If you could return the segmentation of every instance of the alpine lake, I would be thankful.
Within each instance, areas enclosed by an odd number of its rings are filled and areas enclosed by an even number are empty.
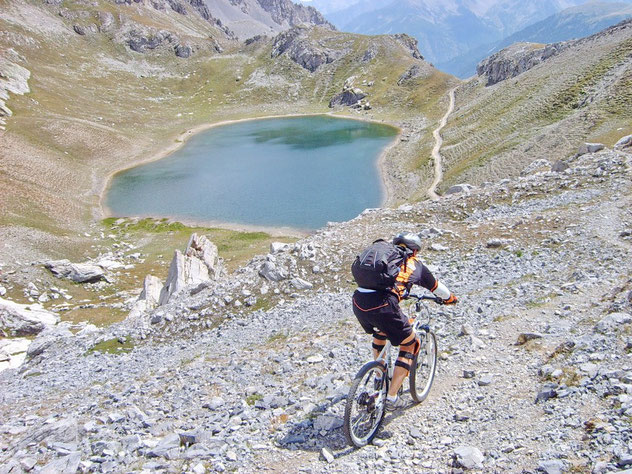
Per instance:
[[[346,221],[356,216],[365,209],[379,206],[385,197],[377,160],[386,147],[393,142],[398,132],[394,127],[376,123],[322,116],[303,116],[245,121],[214,127],[194,135],[179,149],[165,158],[120,172],[112,178],[104,202],[110,215],[118,217],[163,217],[198,223],[218,223],[269,228],[286,227],[310,231],[322,227],[329,221]]]

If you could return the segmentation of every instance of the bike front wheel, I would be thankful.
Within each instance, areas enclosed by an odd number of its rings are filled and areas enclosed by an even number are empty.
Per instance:
[[[437,358],[437,347],[436,338],[433,332],[429,331],[424,331],[419,334],[421,344],[421,348],[413,360],[412,366],[409,375],[410,393],[412,398],[415,402],[419,403],[427,398],[433,382],[436,370]]]
[[[349,391],[345,408],[343,429],[347,440],[350,445],[357,447],[365,446],[375,437],[381,425],[385,411],[385,403],[388,390],[388,379],[384,365],[374,360],[364,365],[356,375]]]

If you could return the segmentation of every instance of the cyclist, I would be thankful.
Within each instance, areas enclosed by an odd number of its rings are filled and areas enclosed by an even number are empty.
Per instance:
[[[386,407],[389,411],[405,407],[408,403],[397,396],[398,392],[405,378],[409,374],[411,361],[420,349],[420,341],[415,335],[407,317],[398,304],[413,285],[419,285],[429,290],[436,296],[443,299],[444,304],[455,304],[458,300],[443,283],[436,279],[417,255],[421,248],[421,240],[416,233],[406,232],[394,236],[392,244],[407,248],[412,253],[401,266],[393,287],[387,290],[377,290],[358,287],[353,296],[353,312],[366,333],[374,335],[372,344],[374,359],[378,356],[388,339],[395,346],[401,346],[395,365],[393,376],[387,397]]]

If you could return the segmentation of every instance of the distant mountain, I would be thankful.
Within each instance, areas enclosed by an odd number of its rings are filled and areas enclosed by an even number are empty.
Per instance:
[[[337,0],[302,0],[303,5],[311,5],[325,13],[326,18],[340,30],[364,34],[381,34],[406,33],[418,39],[420,51],[426,59],[441,69],[461,77],[474,74],[476,63],[488,55],[507,45],[503,40],[539,22],[547,21],[554,16],[573,7],[580,9],[564,19],[570,24],[565,27],[562,17],[542,25],[542,30],[552,32],[561,26],[560,39],[575,38],[584,28],[586,32],[578,36],[585,36],[617,23],[626,16],[617,16],[613,12],[621,10],[621,5],[630,6],[632,0],[621,0],[617,3],[595,2],[586,4],[586,0],[360,0],[344,2]],[[535,38],[529,41],[545,42],[549,40]],[[527,41],[519,37],[516,41]]]
[[[495,43],[479,46],[449,61],[437,62],[437,68],[463,78],[474,74],[478,63],[485,58],[515,43],[529,42],[534,43],[554,43],[589,36],[624,20],[632,17],[632,5],[628,3],[591,2],[586,4],[566,9],[543,20],[533,24]]]

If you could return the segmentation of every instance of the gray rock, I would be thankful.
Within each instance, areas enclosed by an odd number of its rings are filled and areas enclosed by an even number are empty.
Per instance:
[[[156,446],[152,448],[147,451],[147,457],[163,457],[168,458],[173,457],[173,451],[179,451],[180,447],[180,436],[176,433],[172,433],[161,440]]]
[[[517,76],[563,51],[569,46],[570,42],[562,42],[546,45],[545,47],[535,48],[532,43],[516,43],[492,55],[480,62],[477,66],[477,72],[478,76],[487,76],[487,81],[486,86],[490,86],[513,77]]]
[[[469,194],[474,188],[474,186],[469,184],[463,183],[461,184],[457,184],[452,186],[445,191],[445,195],[449,195],[453,194],[462,193]]]
[[[589,153],[595,153],[604,149],[604,145],[600,143],[583,143],[579,148],[577,154],[579,155],[583,155]]]
[[[79,439],[79,432],[77,423],[74,418],[67,418],[56,422],[44,424],[21,440],[17,444],[18,448],[23,448],[33,444],[37,444],[45,440],[49,444],[57,442],[64,443],[77,443]]]
[[[632,147],[632,135],[627,135],[618,140],[614,147],[616,149],[624,149]]]
[[[153,309],[158,305],[163,285],[160,279],[156,277],[151,275],[147,275],[144,280],[143,285],[143,289],[139,297],[139,300],[146,300],[146,309]]]
[[[60,320],[59,316],[43,309],[39,304],[27,305],[23,305],[7,300],[0,298],[0,330],[13,337],[37,334],[47,328],[56,325]]]
[[[454,450],[453,456],[454,458],[454,463],[456,467],[460,467],[466,469],[483,469],[483,462],[485,458],[481,451],[478,448],[469,446],[460,446]]]
[[[221,272],[221,265],[219,261],[217,247],[205,236],[198,236],[195,232],[190,239],[184,254],[177,250],[175,252],[170,267],[167,279],[160,295],[159,304],[164,305],[170,300],[172,296],[179,293],[186,287],[190,285],[197,285],[217,278]]]
[[[503,247],[504,243],[503,239],[495,238],[494,238],[487,241],[486,246],[488,248],[498,248]]]
[[[561,160],[555,162],[551,168],[551,171],[558,173],[561,173],[569,169],[569,165],[565,162]]]
[[[278,268],[275,263],[270,261],[266,261],[261,267],[259,271],[259,275],[264,278],[270,281],[277,282],[288,278],[287,272],[282,268]]]
[[[33,358],[43,353],[50,348],[58,344],[72,341],[74,337],[73,333],[65,326],[58,326],[56,327],[50,327],[41,332],[38,336],[29,346],[27,350],[27,357]]]
[[[480,386],[487,386],[492,384],[493,380],[493,376],[488,374],[489,375],[484,375],[479,379],[478,384]]]
[[[359,89],[347,89],[336,95],[331,99],[329,103],[329,107],[332,108],[339,106],[353,106],[359,103],[363,99],[368,96],[364,92]]]
[[[97,265],[83,263],[85,264],[76,264],[64,259],[65,260],[52,261],[46,262],[44,265],[53,275],[59,278],[66,278],[78,283],[94,283],[102,280],[106,280],[105,274],[103,268]]]
[[[398,78],[397,84],[401,86],[402,85],[408,82],[421,76],[424,71],[420,65],[413,65],[405,72]]]
[[[75,31],[78,35],[89,35],[94,34],[98,32],[98,27],[94,24],[90,23],[92,24],[84,25],[77,24],[73,25],[74,32]]]
[[[335,461],[335,457],[331,450],[327,447],[323,447],[321,450],[321,454],[327,463],[331,463]]]
[[[625,324],[632,323],[632,315],[626,313],[620,312],[609,314],[596,324],[594,328],[596,332],[604,333],[608,333],[612,331]]]
[[[340,417],[332,415],[319,415],[314,422],[314,429],[317,431],[330,431],[339,428],[343,425],[343,421]]]
[[[321,66],[333,62],[343,55],[344,51],[327,48],[313,41],[309,37],[309,30],[303,26],[298,26],[281,33],[275,38],[271,55],[274,58],[282,55],[286,55],[297,64],[311,72],[313,72]]]
[[[563,474],[564,470],[564,462],[560,460],[549,460],[547,461],[543,461],[539,463],[538,467],[538,471],[543,472],[547,474]]]
[[[300,278],[293,278],[290,280],[290,284],[295,288],[299,290],[302,290],[309,289],[313,288],[313,284],[307,281]]]
[[[185,59],[190,57],[193,51],[193,48],[189,45],[180,45],[180,44],[175,47],[175,52],[176,56],[180,57]]]
[[[276,254],[282,252],[288,251],[290,248],[290,244],[285,243],[281,242],[272,242],[270,245],[270,254]]]
[[[556,398],[558,395],[557,388],[557,384],[550,385],[552,384],[547,384],[539,391],[536,397],[535,402],[536,404],[543,401],[546,401],[552,398]]]
[[[57,459],[50,462],[43,467],[38,473],[45,474],[74,473],[78,471],[81,460],[81,453],[76,452],[71,454]]]

